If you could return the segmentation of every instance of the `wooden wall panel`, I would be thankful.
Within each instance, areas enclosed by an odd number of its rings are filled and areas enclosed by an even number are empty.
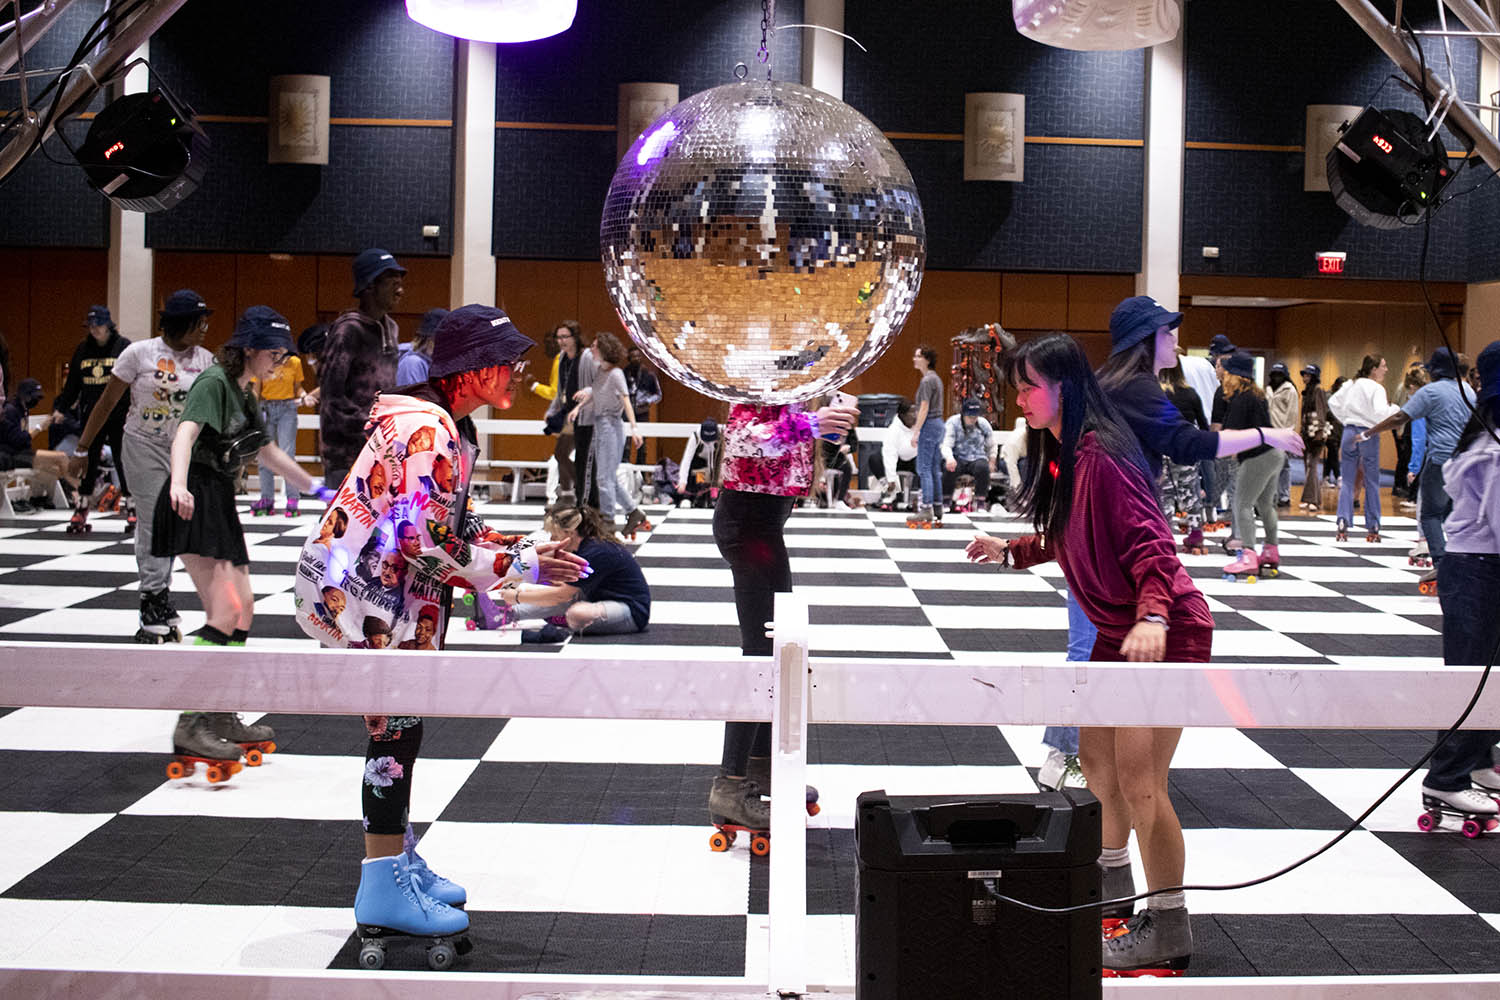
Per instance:
[[[4,338],[10,357],[10,367],[4,374],[4,384],[11,392],[23,378],[31,377],[30,308],[30,279],[31,255],[28,250],[0,250],[0,337]],[[53,388],[47,379],[42,379],[46,392],[51,395]]]
[[[1005,274],[1002,279],[1001,324],[1008,330],[1065,330],[1068,325],[1067,303],[1068,289],[1068,276],[1061,274]]]
[[[236,288],[233,316],[235,320],[251,305],[268,305],[287,318],[294,338],[304,329],[318,321],[317,297],[318,291],[318,273],[317,258],[312,255],[241,254],[234,257]],[[232,319],[218,325],[225,331],[232,331]]]
[[[154,254],[153,279],[153,308],[158,312],[173,292],[182,289],[190,289],[198,293],[213,311],[204,346],[214,351],[231,336],[238,314],[236,288],[236,257],[232,254],[176,252],[161,251]]]
[[[1108,331],[1110,314],[1121,301],[1135,294],[1134,277],[1129,275],[1069,275],[1067,285],[1067,317],[1065,329],[1072,331]]]
[[[85,333],[82,324],[90,304],[105,304],[107,295],[107,256],[103,250],[33,250],[29,286],[29,323],[28,374],[39,379],[48,393],[43,405],[50,405],[53,396],[62,386],[62,368]]]

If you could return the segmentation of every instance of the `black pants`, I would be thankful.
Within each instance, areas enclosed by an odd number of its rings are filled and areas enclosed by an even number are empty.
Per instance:
[[[1438,563],[1438,594],[1443,614],[1444,663],[1452,665],[1482,666],[1488,663],[1500,638],[1500,616],[1494,615],[1493,596],[1500,583],[1500,554],[1447,553]],[[1458,731],[1440,746],[1432,758],[1424,784],[1440,791],[1458,791],[1470,787],[1469,772],[1491,767],[1491,749],[1500,739],[1500,731],[1476,730]]]
[[[575,452],[574,459],[574,471],[575,487],[578,493],[577,500],[579,506],[588,506],[597,510],[599,506],[599,497],[597,476],[591,466],[592,441],[594,434],[594,425],[575,424],[573,435]]]
[[[983,458],[969,461],[957,461],[956,470],[949,472],[945,467],[943,475],[943,490],[944,496],[951,499],[958,476],[966,474],[972,476],[975,484],[974,495],[977,502],[986,502],[989,492],[991,472],[988,461]]]
[[[423,724],[420,719],[398,717],[392,726],[382,721],[380,735],[372,735],[367,746],[366,762],[361,794],[364,831],[371,834],[390,835],[405,833],[408,821],[412,775],[422,742]]]
[[[794,505],[794,498],[726,489],[720,492],[713,519],[713,533],[716,544],[731,570],[743,655],[770,656],[774,645],[766,635],[766,624],[773,618],[775,593],[792,591],[791,565],[783,531]],[[726,774],[743,776],[749,756],[770,756],[770,723],[730,722],[726,724],[721,767]]]
[[[1416,487],[1409,470],[1412,448],[1412,438],[1410,421],[1399,429],[1392,431],[1397,453],[1393,489],[1397,495],[1415,495]]]
[[[91,495],[96,485],[101,466],[103,446],[107,443],[110,447],[114,465],[114,471],[121,495],[130,496],[122,456],[124,417],[112,416],[89,447],[85,474],[80,486],[80,495],[85,498]]]

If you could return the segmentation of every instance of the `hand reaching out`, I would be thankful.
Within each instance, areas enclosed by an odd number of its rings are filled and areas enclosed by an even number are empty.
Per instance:
[[[587,561],[575,554],[564,550],[564,542],[553,542],[535,546],[539,564],[538,582],[546,584],[569,583],[590,575],[592,571]]]
[[[966,546],[965,553],[969,561],[977,563],[993,563],[1003,566],[1007,564],[1008,544],[1007,540],[980,533]]]

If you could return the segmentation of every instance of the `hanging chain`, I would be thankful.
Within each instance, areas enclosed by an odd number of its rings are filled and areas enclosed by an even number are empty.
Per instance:
[[[774,25],[774,19],[775,13],[774,0],[762,0],[761,41],[757,56],[758,61],[766,66],[768,83],[771,79],[770,55],[768,47],[768,33]]]

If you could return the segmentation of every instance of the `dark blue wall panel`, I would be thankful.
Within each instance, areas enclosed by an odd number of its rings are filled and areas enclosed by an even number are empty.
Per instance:
[[[846,8],[846,31],[870,49],[867,54],[846,46],[845,100],[887,132],[963,133],[965,93],[997,91],[1025,94],[1027,136],[1142,139],[1144,60],[1142,51],[1085,53],[1042,46],[1016,33],[1008,4],[928,4],[919,9],[893,0],[862,0]],[[1139,148],[1027,144],[1024,183],[963,182],[962,142],[902,140],[896,144],[912,170],[926,214],[930,267],[947,268],[1132,272],[1139,269],[1144,156]]]
[[[0,184],[0,245],[28,247],[105,247],[108,237],[107,202],[87,186],[84,176],[63,144],[55,138],[46,145],[46,153],[64,162],[53,162],[40,150]],[[35,71],[65,66],[103,7],[103,0],[76,0],[26,55],[28,102],[34,110],[45,111],[53,95],[41,93],[57,74]],[[20,87],[16,81],[0,82],[0,109],[19,109]],[[83,124],[68,126],[65,135],[76,144],[87,131]],[[87,107],[93,111],[102,106],[102,99],[97,97]],[[11,11],[7,5],[0,17],[9,22]]]
[[[521,45],[501,47],[497,59],[497,120],[504,121],[613,125],[617,116],[618,84],[630,82],[676,82],[682,98],[734,80],[735,63],[744,62],[756,78],[764,78],[765,67],[755,60],[761,37],[759,5],[733,0],[685,5],[664,0],[624,4],[581,4],[573,27],[559,36]],[[496,137],[494,251],[498,256],[594,259],[598,257],[598,229],[604,198],[616,164],[615,133],[500,128]],[[774,79],[800,80],[801,30],[787,30],[768,36]],[[802,3],[784,0],[776,5],[779,24],[800,23]]]
[[[497,59],[497,119],[507,121],[613,124],[617,113],[617,85],[628,82],[676,82],[683,97],[732,81],[735,64],[742,62],[762,80],[766,69],[755,60],[761,37],[761,6],[741,0],[683,3],[672,0],[633,0],[629,3],[580,2],[574,25],[561,35],[520,45],[501,46]],[[775,80],[800,80],[801,29],[770,33],[771,68]],[[801,0],[781,0],[777,5],[777,22],[792,25],[802,20]]]
[[[150,245],[163,249],[353,253],[369,246],[382,246],[396,253],[448,252],[451,226],[451,130],[444,128],[344,126],[331,129],[329,166],[267,165],[265,126],[221,124],[209,127],[214,141],[213,164],[201,188],[177,208],[148,216],[147,234]],[[442,240],[429,242],[419,236],[424,223],[442,226]]]
[[[1025,183],[962,182],[962,147],[961,143],[901,140],[894,143],[913,174],[924,209],[928,236],[928,267],[954,269],[1134,272],[1140,267],[1144,156],[1139,148],[1031,145],[1026,148]]]
[[[254,116],[266,115],[269,77],[286,74],[314,74],[331,76],[331,117],[451,119],[455,40],[411,21],[401,0],[262,0],[244,5],[217,0],[191,0],[152,38],[152,64],[171,88],[203,114]]]
[[[1419,99],[1389,78],[1397,69],[1336,3],[1266,0],[1252,14],[1238,0],[1196,0],[1187,6],[1186,62],[1188,75],[1186,123],[1187,141],[1300,146],[1304,140],[1307,104],[1367,104],[1421,113]],[[1370,278],[1410,278],[1416,276],[1421,230],[1382,231],[1356,224],[1334,204],[1331,194],[1302,191],[1303,154],[1256,151],[1188,149],[1184,168],[1183,272],[1282,277],[1312,275],[1317,250],[1348,251],[1347,275]],[[1434,215],[1427,273],[1434,279],[1465,281],[1498,275],[1492,247],[1496,202],[1484,193],[1457,201]],[[1456,77],[1467,100],[1478,94],[1478,48],[1471,40],[1454,38],[1451,74],[1441,40],[1424,38],[1423,52],[1446,79]],[[1437,27],[1431,4],[1407,4],[1419,27]],[[1201,257],[1202,245],[1220,246],[1222,256],[1216,261]],[[1480,179],[1466,174],[1456,182],[1456,191]],[[1442,133],[1449,150],[1462,148],[1454,135]]]

